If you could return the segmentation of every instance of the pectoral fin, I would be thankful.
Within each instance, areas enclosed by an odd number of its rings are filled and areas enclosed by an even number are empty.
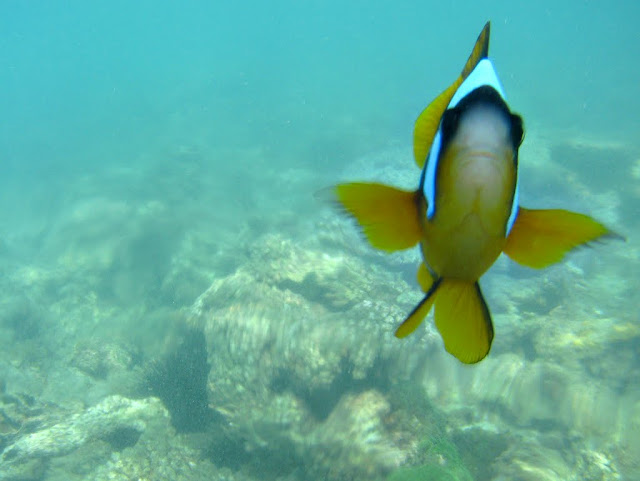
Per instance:
[[[445,279],[438,290],[435,308],[435,323],[443,339],[446,350],[462,362],[469,364],[476,363],[483,359],[489,352],[493,337],[493,328],[490,314],[478,284],[465,281]]]
[[[598,239],[610,233],[607,228],[588,216],[564,210],[531,210],[520,207],[513,227],[508,237],[504,252],[513,260],[523,265],[534,268],[543,268],[549,265],[560,261],[567,252],[576,247]]]
[[[389,252],[413,247],[420,241],[422,231],[419,220],[417,194],[413,191],[407,191],[376,183],[347,183],[335,186],[335,194],[338,201],[350,215],[354,217],[362,228],[365,235],[372,246]]]

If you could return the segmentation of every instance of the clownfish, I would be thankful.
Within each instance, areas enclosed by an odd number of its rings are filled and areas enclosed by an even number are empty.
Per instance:
[[[511,111],[492,62],[488,57],[490,25],[487,21],[459,77],[425,109],[416,120],[413,139],[415,160],[421,171],[418,190],[408,191],[377,183],[344,183],[332,188],[335,199],[343,209],[359,223],[368,241],[376,248],[390,252],[420,245],[423,261],[418,268],[417,279],[425,296],[395,331],[395,337],[402,338],[414,332],[435,304],[435,324],[444,342],[445,349],[463,363],[477,363],[488,355],[494,335],[492,320],[478,281],[503,252],[518,264],[534,268],[543,268],[561,260],[568,251],[612,233],[603,225],[588,216],[564,210],[530,210],[519,205],[518,151],[524,136],[523,119]]]

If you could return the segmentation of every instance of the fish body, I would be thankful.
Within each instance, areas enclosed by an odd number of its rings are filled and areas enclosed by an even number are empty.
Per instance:
[[[488,56],[490,27],[488,22],[480,34],[472,52],[459,77],[428,106],[417,119],[414,130],[414,158],[421,171],[418,188],[413,192],[375,183],[345,183],[335,187],[335,197],[345,211],[356,219],[372,246],[389,252],[420,245],[423,260],[418,269],[417,280],[426,295],[396,330],[396,337],[405,337],[415,330],[435,304],[435,323],[443,339],[446,350],[464,363],[477,363],[489,353],[494,333],[490,313],[481,291],[478,281],[503,252],[519,263],[530,267],[541,268],[558,261],[571,249],[609,234],[605,226],[587,216],[563,210],[530,210],[519,206],[518,151],[523,139],[523,123],[521,117],[511,111],[494,67]]]
[[[510,113],[495,90],[490,87],[482,87],[463,99],[464,103],[446,111],[439,132],[442,138],[439,155],[429,160],[438,164],[435,173],[437,187],[429,204],[434,207],[431,218],[422,215],[423,237],[421,247],[424,259],[432,271],[443,277],[476,281],[495,261],[504,249],[509,220],[513,209],[517,175],[517,150],[522,137],[521,121]],[[425,165],[419,196],[426,196],[427,169]]]

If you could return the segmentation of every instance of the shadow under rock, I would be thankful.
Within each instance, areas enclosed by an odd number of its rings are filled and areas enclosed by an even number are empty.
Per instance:
[[[161,399],[171,416],[171,423],[178,432],[204,432],[217,418],[216,413],[209,408],[207,389],[207,382],[210,366],[207,360],[207,354],[205,338],[202,330],[191,328],[184,328],[176,348],[160,359],[153,361],[147,369],[144,381],[147,392]]]
[[[353,369],[348,360],[342,360],[338,375],[332,381],[329,385],[312,389],[302,382],[297,382],[289,370],[283,370],[272,380],[271,389],[277,393],[288,391],[304,401],[311,414],[320,422],[325,421],[345,394],[360,393],[372,388],[384,392],[388,387],[388,366],[378,359],[366,377],[361,379],[355,379],[352,374]]]

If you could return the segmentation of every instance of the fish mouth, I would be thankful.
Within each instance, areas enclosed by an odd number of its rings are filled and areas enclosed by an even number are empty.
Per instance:
[[[497,175],[504,170],[505,158],[504,153],[499,153],[493,150],[485,149],[466,149],[463,151],[459,152],[459,168],[465,170],[470,169],[474,171],[482,172],[487,174],[492,173],[493,175]]]
[[[498,152],[494,149],[480,148],[470,148],[458,153],[455,170],[457,178],[457,184],[456,188],[470,195],[474,192],[494,192],[496,195],[504,189],[509,175],[510,167],[510,163],[506,152]]]
[[[461,154],[465,160],[461,163],[464,165],[465,163],[472,162],[483,159],[487,159],[495,162],[499,162],[499,155],[495,151],[487,149],[468,149],[461,152]]]

